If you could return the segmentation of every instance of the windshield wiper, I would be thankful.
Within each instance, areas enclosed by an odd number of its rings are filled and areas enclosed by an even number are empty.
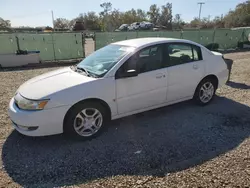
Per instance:
[[[90,77],[90,74],[85,68],[76,66],[76,70],[80,70],[85,72],[86,75]]]
[[[76,66],[75,69],[78,70],[84,71],[87,76],[89,77],[98,78],[98,76],[93,73],[90,72],[86,70],[86,68]]]

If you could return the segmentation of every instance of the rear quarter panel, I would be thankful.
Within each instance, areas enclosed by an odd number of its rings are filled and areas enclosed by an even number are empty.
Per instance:
[[[203,58],[205,62],[205,68],[206,76],[209,75],[213,75],[217,76],[217,77],[219,81],[218,87],[219,87],[223,86],[226,82],[228,78],[229,70],[228,72],[227,66],[224,60],[220,54],[215,55],[211,52],[205,49],[202,50],[203,56]]]

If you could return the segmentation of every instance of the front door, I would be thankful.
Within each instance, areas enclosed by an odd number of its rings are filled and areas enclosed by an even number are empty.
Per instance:
[[[204,68],[204,63],[202,59],[202,53],[200,47],[191,44],[185,43],[171,43],[167,45],[167,53],[168,55],[166,64],[168,68],[168,75],[167,79],[168,89],[167,98],[168,102],[173,101],[179,100],[192,97],[198,84],[201,80],[203,78],[205,69]]]
[[[167,89],[167,80],[166,82],[167,74],[167,68],[164,68],[163,64],[163,50],[162,45],[153,45],[155,46],[148,47],[138,52],[131,57],[128,61],[123,64],[117,72],[116,77],[116,86],[117,106],[119,114],[129,113],[135,111],[149,107],[160,104],[166,101]],[[139,75],[131,77],[124,77],[120,78],[118,75],[135,68],[138,74]]]

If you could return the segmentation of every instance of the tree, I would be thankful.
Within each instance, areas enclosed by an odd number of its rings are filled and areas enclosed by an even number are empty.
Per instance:
[[[231,11],[224,17],[225,27],[230,27],[228,28],[235,27],[242,27],[249,26],[250,24],[250,1],[248,0],[247,2],[241,3],[237,5],[235,10]]]
[[[161,9],[161,13],[159,18],[159,22],[161,26],[165,26],[166,28],[171,30],[172,28],[172,20],[173,16],[172,15],[172,3],[167,3],[167,4],[162,6]]]
[[[81,31],[85,30],[84,23],[85,22],[79,21],[77,20],[75,23],[74,28],[73,26],[73,31]]]
[[[54,21],[54,25],[55,29],[70,29],[70,21],[64,18],[58,18]]]
[[[77,18],[73,18],[75,19],[70,20],[69,25],[69,27],[72,31],[76,22]]]
[[[122,21],[124,21],[123,18],[123,13],[118,10],[119,9],[114,9],[110,14],[109,18],[110,22],[111,31],[113,31],[118,28],[121,24],[125,23],[127,23]]]
[[[190,23],[190,27],[193,28],[198,28],[200,26],[200,22],[199,18],[195,17]]]
[[[10,20],[4,20],[4,19],[0,17],[0,28],[7,28],[11,27],[11,23]]]
[[[48,25],[47,27],[46,25],[45,30],[51,30],[52,32],[53,28],[49,26]]]
[[[84,21],[84,16],[81,12],[81,14],[79,14],[79,16],[71,21],[70,22],[69,24],[71,24],[69,25],[73,24],[73,26],[72,30],[75,31],[81,31],[85,30]]]
[[[104,9],[101,13],[101,15],[107,15],[112,9],[112,3],[110,2],[105,2],[101,4],[100,3],[100,7]]]
[[[136,12],[137,16],[136,16],[138,19],[138,21],[146,21],[147,19],[147,13],[141,9],[137,9]]]
[[[112,29],[112,27],[110,23],[110,19],[109,14],[112,9],[112,3],[110,2],[105,2],[101,4],[100,3],[100,7],[104,9],[102,10],[104,11],[100,12],[100,18],[102,21],[102,29],[105,31],[111,31]]]
[[[149,19],[153,24],[157,25],[159,20],[160,15],[159,11],[160,11],[156,4],[152,4],[154,5],[151,5],[149,11],[147,13],[148,17],[149,15]]]
[[[213,26],[216,28],[224,28],[225,24],[225,22],[223,16],[223,14],[220,18],[220,16],[216,16],[213,20],[212,23],[213,21]]]
[[[84,13],[83,19],[84,25],[86,29],[91,30],[98,30],[102,29],[100,27],[100,20],[98,16],[97,14],[96,16],[96,13],[92,11],[93,12],[89,12],[85,14]]]
[[[185,24],[185,22],[181,19],[181,15],[180,14],[176,14],[174,19],[173,20],[173,24],[172,22],[173,28],[174,29],[183,29],[183,28]]]

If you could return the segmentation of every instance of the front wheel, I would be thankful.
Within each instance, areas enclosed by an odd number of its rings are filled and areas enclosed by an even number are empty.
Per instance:
[[[90,139],[97,136],[103,131],[105,123],[106,123],[107,119],[107,117],[105,109],[101,104],[94,102],[81,102],[73,106],[70,110],[66,117],[64,125],[64,133],[74,138],[83,140]]]
[[[217,88],[216,89],[216,85],[214,81],[215,80],[209,79],[204,79],[198,86],[195,92],[194,99],[199,105],[204,105],[202,106],[209,104],[212,100],[213,99]]]

